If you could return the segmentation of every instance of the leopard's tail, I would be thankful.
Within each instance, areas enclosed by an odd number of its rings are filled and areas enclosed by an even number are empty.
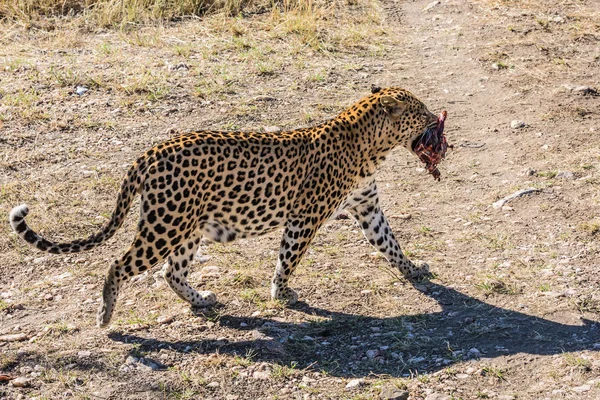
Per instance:
[[[24,240],[38,249],[46,252],[58,254],[67,253],[74,253],[89,250],[98,246],[113,236],[116,231],[121,227],[128,212],[143,182],[144,168],[145,163],[136,162],[129,170],[126,177],[122,183],[117,199],[116,204],[110,219],[95,233],[84,239],[79,239],[65,243],[58,243],[50,241],[42,237],[28,226],[25,219],[29,212],[27,205],[23,204],[12,209],[9,215],[10,224],[13,230]]]

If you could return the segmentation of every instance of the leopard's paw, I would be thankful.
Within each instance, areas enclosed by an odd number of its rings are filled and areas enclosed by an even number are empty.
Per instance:
[[[410,279],[417,279],[431,277],[431,274],[429,264],[425,262],[420,260],[412,261],[412,265],[406,277]]]
[[[291,305],[295,304],[298,300],[298,294],[292,289],[288,287],[287,287],[283,289],[274,290],[272,294],[272,298],[278,300],[282,301],[289,305]]]
[[[193,304],[192,305],[196,307],[209,307],[215,304],[217,300],[215,293],[211,291],[200,291],[202,292],[198,292]]]

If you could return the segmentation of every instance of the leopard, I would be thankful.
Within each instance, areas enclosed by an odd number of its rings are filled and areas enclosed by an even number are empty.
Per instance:
[[[395,147],[403,147],[413,154],[416,141],[429,129],[436,128],[439,121],[415,95],[400,87],[374,88],[369,94],[335,117],[315,126],[287,131],[270,132],[222,131],[196,131],[180,134],[154,146],[138,157],[126,173],[119,190],[112,214],[98,230],[86,238],[60,243],[44,238],[25,223],[29,210],[26,204],[13,207],[8,219],[14,232],[28,243],[41,251],[54,254],[75,253],[95,248],[110,239],[122,225],[132,205],[139,195],[140,215],[135,236],[129,248],[111,264],[105,277],[96,323],[101,328],[109,325],[120,292],[127,281],[162,262],[164,279],[177,296],[195,308],[211,307],[218,301],[214,292],[192,288],[187,279],[195,256],[203,239],[212,242],[229,243],[238,239],[254,237],[278,230],[283,230],[270,292],[271,298],[292,305],[298,301],[298,295],[289,285],[289,281],[320,227],[340,214],[349,215],[357,222],[367,240],[408,280],[431,274],[425,261],[412,261],[403,253],[381,208],[375,176],[378,168]]]

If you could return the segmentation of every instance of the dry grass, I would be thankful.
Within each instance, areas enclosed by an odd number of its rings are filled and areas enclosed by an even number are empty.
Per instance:
[[[0,19],[9,19],[29,24],[43,17],[57,17],[71,19],[76,18],[100,27],[115,26],[122,26],[129,23],[144,23],[167,20],[171,20],[183,17],[204,15],[208,13],[221,12],[231,15],[237,14],[245,7],[259,2],[255,0],[173,0],[169,1],[159,0],[86,0],[82,1],[66,0],[0,0]]]

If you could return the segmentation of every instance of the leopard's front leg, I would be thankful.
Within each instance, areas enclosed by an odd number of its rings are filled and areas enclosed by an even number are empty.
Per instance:
[[[422,261],[413,262],[404,255],[391,229],[387,220],[380,207],[375,183],[373,183],[361,191],[359,195],[353,195],[350,205],[345,208],[351,214],[361,227],[363,233],[369,242],[379,250],[393,266],[397,267],[406,278],[416,278],[430,274],[428,264]]]
[[[272,299],[277,299],[282,300],[290,304],[296,303],[298,299],[296,292],[288,286],[289,279],[296,268],[310,243],[314,237],[320,225],[321,224],[314,225],[310,216],[306,217],[298,217],[289,220],[283,234],[275,273],[272,281],[271,294]]]

